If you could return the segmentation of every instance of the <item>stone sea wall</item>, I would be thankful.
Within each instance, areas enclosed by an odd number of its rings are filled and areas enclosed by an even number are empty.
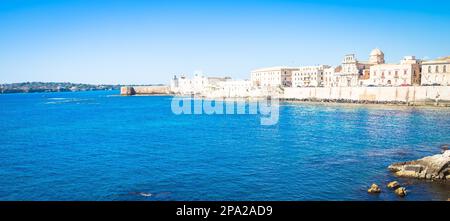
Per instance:
[[[413,105],[422,105],[426,104],[439,105],[450,105],[450,86],[406,86],[404,87],[333,87],[290,88],[285,88],[283,98],[287,100],[306,100],[329,101],[353,102],[362,103],[399,103]]]
[[[281,91],[277,92],[282,99],[289,100],[314,101],[322,101],[356,103],[391,103],[413,105],[429,105],[450,106],[450,86],[407,86],[403,87],[320,87],[298,88],[285,88]],[[170,87],[166,86],[125,86],[121,88],[121,95],[152,95],[171,94]],[[254,90],[250,95],[256,97],[267,96],[267,92],[263,92],[260,90]],[[215,97],[225,97],[226,94]],[[203,96],[209,97],[208,94]],[[248,97],[248,95],[242,97]]]
[[[166,94],[170,94],[170,88],[167,86],[123,86],[125,87],[121,87],[121,95],[129,96],[130,95],[139,95]]]

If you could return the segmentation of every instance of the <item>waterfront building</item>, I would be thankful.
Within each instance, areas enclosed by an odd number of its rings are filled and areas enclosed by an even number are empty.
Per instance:
[[[317,66],[307,66],[299,67],[298,70],[294,70],[292,73],[292,87],[319,87],[323,86],[324,75],[324,71],[326,68],[330,68],[330,66],[326,65],[319,65]]]
[[[265,68],[258,69],[251,71],[251,81],[253,86],[258,87],[292,87],[292,72],[298,70],[298,68],[292,67],[269,67]]]
[[[204,92],[207,93],[221,89],[221,83],[226,82],[231,80],[231,78],[229,77],[207,77],[207,81],[208,83]]]
[[[231,79],[228,77],[207,77],[202,74],[195,74],[193,78],[188,78],[184,75],[179,76],[181,77],[174,76],[171,82],[170,87],[171,91],[175,93],[188,95],[195,94],[199,95],[208,93],[209,92],[215,90],[219,88],[219,82],[225,81]]]
[[[171,91],[175,93],[184,94],[195,94],[199,93],[204,89],[199,87],[207,85],[206,84],[206,79],[202,76],[195,75],[193,79],[190,79],[186,77],[183,73],[180,77],[174,76],[174,77],[171,82]]]
[[[342,62],[341,67],[342,67],[341,71],[336,73],[337,79],[337,83],[336,81],[337,86],[344,87],[349,87],[362,86],[360,79],[364,77],[364,74],[368,74],[370,66],[380,64],[384,64],[385,60],[384,59],[384,53],[380,49],[376,48],[371,51],[368,61],[358,61],[355,54],[349,54],[345,55],[344,59]]]
[[[335,76],[335,68],[333,67],[328,67],[330,68],[325,68],[323,71],[323,83],[322,83],[324,87],[333,87],[333,84]]]
[[[248,80],[226,80],[228,81],[223,81],[219,83],[220,90],[219,91],[220,97],[247,97],[251,95],[252,89],[252,82]]]
[[[342,66],[338,65],[340,66],[334,67],[329,67],[324,69],[323,74],[323,87],[337,87],[339,82],[339,74],[340,74],[342,70]]]
[[[377,64],[370,67],[370,72],[361,79],[362,84],[365,86],[401,86],[416,85],[420,84],[420,61],[415,58],[415,56],[406,56],[401,60],[400,64]]]
[[[422,62],[422,72],[421,81],[422,85],[436,85],[449,86],[450,84],[450,56],[446,56],[448,57],[444,57],[433,60],[425,61]]]
[[[362,70],[365,69],[365,65],[359,62],[356,58],[355,54],[346,54],[341,64],[342,68],[341,72],[337,73],[337,77],[338,83],[337,81],[337,86],[349,86],[347,87],[353,86],[357,86],[359,77],[362,73]]]

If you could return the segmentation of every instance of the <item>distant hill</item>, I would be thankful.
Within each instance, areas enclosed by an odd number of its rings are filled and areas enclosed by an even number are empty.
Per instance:
[[[22,93],[45,92],[57,92],[80,91],[84,91],[105,90],[116,90],[120,89],[121,85],[100,85],[86,84],[63,82],[24,82],[22,83],[0,84],[0,93]]]

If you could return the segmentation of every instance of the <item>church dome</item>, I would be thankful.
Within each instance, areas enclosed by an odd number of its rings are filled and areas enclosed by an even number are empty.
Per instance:
[[[375,56],[384,55],[384,54],[380,49],[376,48],[372,50],[370,54],[370,56]]]
[[[369,63],[374,64],[384,64],[385,62],[384,58],[384,54],[380,49],[376,48],[372,50],[369,57]]]

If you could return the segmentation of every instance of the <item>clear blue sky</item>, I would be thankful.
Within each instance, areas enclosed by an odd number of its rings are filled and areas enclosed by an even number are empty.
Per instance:
[[[432,58],[450,55],[450,3],[444,0],[374,1],[353,2],[348,0],[332,1],[177,1],[115,1],[85,0],[71,1],[1,0],[0,5],[0,83],[31,81],[65,81],[87,83],[110,83],[133,84],[167,83],[173,74],[185,73],[190,75],[196,70],[212,75],[226,75],[236,78],[244,79],[249,77],[249,71],[254,68],[276,65],[310,65],[321,64],[338,65],[345,53],[356,53],[359,60],[366,60],[371,49],[377,46],[384,51],[387,62],[397,62],[405,55],[415,55],[420,58]]]

